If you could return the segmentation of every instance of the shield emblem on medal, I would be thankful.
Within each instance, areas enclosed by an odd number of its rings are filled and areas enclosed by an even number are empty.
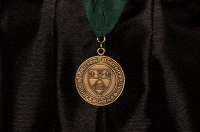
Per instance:
[[[90,88],[95,95],[100,96],[104,95],[104,93],[108,90],[110,86],[112,81],[111,76],[112,73],[110,69],[92,69],[88,70],[88,77],[89,75],[88,80],[89,82],[88,83]]]

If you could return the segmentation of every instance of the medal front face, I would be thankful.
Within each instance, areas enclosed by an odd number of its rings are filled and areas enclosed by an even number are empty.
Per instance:
[[[109,57],[105,56],[94,56],[84,61],[80,66],[77,71],[75,79],[76,85],[77,90],[80,96],[87,102],[93,105],[100,106],[108,105],[109,104],[114,102],[121,94],[124,88],[125,80],[124,72],[123,71],[120,65],[113,59]]]

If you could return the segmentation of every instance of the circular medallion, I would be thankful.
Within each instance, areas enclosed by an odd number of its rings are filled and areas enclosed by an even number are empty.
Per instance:
[[[124,72],[123,71],[120,65],[113,59],[109,57],[105,56],[94,56],[84,61],[80,66],[77,71],[75,79],[76,87],[79,94],[85,101],[93,105],[100,106],[102,106],[110,104],[114,102],[121,94],[124,88],[125,80]]]

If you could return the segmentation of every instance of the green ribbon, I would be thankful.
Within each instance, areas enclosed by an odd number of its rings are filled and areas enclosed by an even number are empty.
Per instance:
[[[98,37],[103,37],[105,36],[112,31],[116,24],[126,3],[127,0],[82,0],[86,14],[87,17],[91,27],[93,31],[96,35]]]

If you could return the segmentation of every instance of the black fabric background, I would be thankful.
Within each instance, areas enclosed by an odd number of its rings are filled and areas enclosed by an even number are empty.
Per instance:
[[[77,93],[74,80],[76,71],[80,64],[89,57],[97,55],[96,51],[97,45],[96,38],[90,27],[84,12],[81,0],[1,0],[0,3],[0,131],[3,132],[200,132],[200,22],[200,0],[128,0],[124,10],[117,24],[111,33],[107,35],[106,48],[106,55],[111,57],[120,63],[124,70],[126,77],[125,89],[119,99],[115,102],[105,107],[97,107],[86,103]]]

